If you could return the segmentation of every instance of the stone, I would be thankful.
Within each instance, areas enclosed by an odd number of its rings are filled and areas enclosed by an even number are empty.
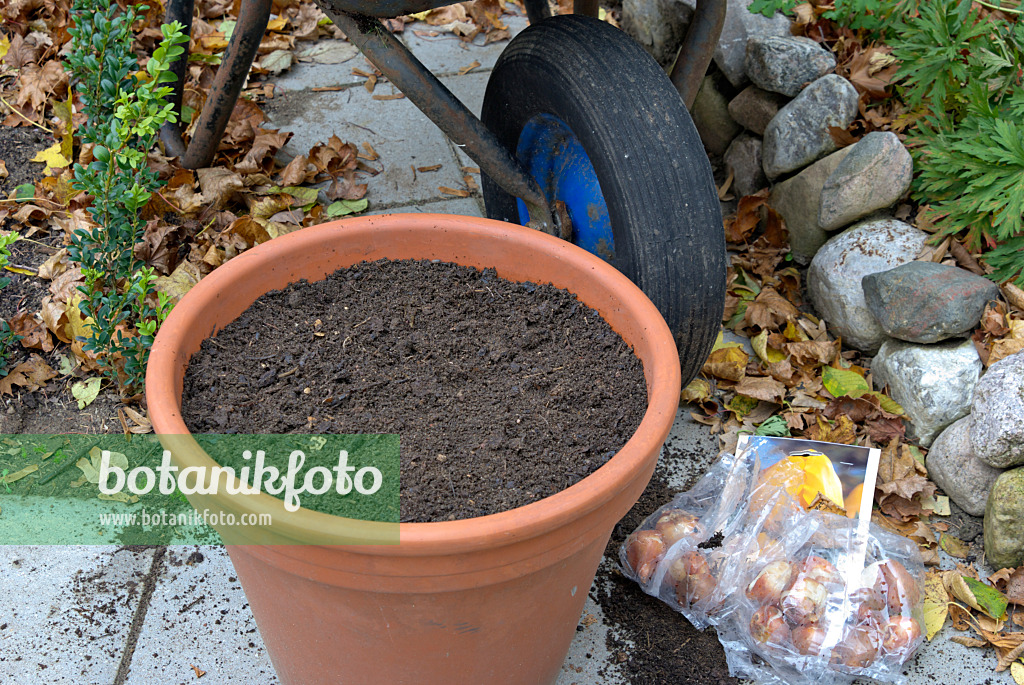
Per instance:
[[[997,480],[990,493],[984,519],[984,545],[986,561],[992,569],[1015,568],[1024,564],[1024,466],[1004,472]]]
[[[704,78],[691,110],[691,116],[707,152],[716,157],[723,156],[733,139],[743,130],[731,117],[728,112],[727,101],[716,85],[714,77],[709,75]]]
[[[825,180],[852,149],[848,147],[839,150],[807,167],[792,177],[775,185],[772,189],[769,203],[784,219],[788,232],[791,251],[795,260],[802,265],[808,264],[821,246],[829,239],[829,235],[818,223],[818,213],[821,191]]]
[[[874,383],[879,389],[888,386],[892,398],[903,407],[911,423],[907,434],[927,447],[943,429],[969,413],[974,390],[982,371],[983,365],[972,340],[960,340],[924,345],[888,339],[881,346],[871,365]]]
[[[696,0],[624,0],[622,4],[622,29],[636,41],[663,66],[670,66],[675,59],[692,17]]]
[[[792,101],[780,109],[765,130],[763,151],[764,169],[769,179],[774,179],[783,174],[799,169],[836,150],[837,146],[829,133],[829,127],[847,128],[858,114],[858,96],[856,90],[846,79],[834,74],[829,74],[817,80],[807,87]]]
[[[767,126],[781,108],[788,102],[789,98],[779,94],[767,91],[752,85],[747,87],[729,102],[728,110],[733,119],[743,127],[762,137]]]
[[[762,165],[761,151],[762,143],[760,139],[747,133],[742,133],[731,143],[725,154],[723,159],[727,167],[733,171],[733,188],[737,197],[751,195],[768,186],[768,181],[763,172]]]
[[[723,26],[713,58],[720,70],[734,87],[742,87],[747,81],[745,65],[747,44],[750,39],[767,36],[790,36],[791,21],[779,12],[770,17],[750,12],[748,8],[753,0],[727,0],[727,9]]]
[[[753,83],[762,89],[795,98],[806,85],[831,72],[836,67],[836,60],[833,54],[811,39],[792,36],[765,36],[750,39],[747,44],[745,62],[747,75]]]
[[[971,448],[969,435],[970,417],[965,416],[944,429],[932,443],[926,458],[928,477],[955,503],[970,515],[979,516],[984,515],[989,494],[996,480],[1003,471],[992,467],[975,456]]]
[[[848,346],[870,354],[878,350],[886,336],[867,308],[861,283],[864,276],[889,269],[914,260],[928,239],[927,234],[903,222],[892,219],[863,221],[829,239],[813,257],[807,275],[808,294],[819,316],[827,322],[828,328]]]
[[[959,268],[931,262],[913,261],[890,270],[866,275],[862,282],[867,307],[886,334],[904,341],[920,343],[932,343],[968,334],[979,322],[987,303],[999,296],[998,286],[992,281]]]
[[[850,154],[826,181],[822,192],[819,222],[825,230],[835,230],[896,203],[910,187],[913,171],[913,161],[910,154],[893,132],[871,132],[853,146]]]
[[[1002,359],[991,366],[975,389],[972,407],[971,441],[973,449],[979,458],[996,468],[1005,468],[1024,464],[1024,351]]]

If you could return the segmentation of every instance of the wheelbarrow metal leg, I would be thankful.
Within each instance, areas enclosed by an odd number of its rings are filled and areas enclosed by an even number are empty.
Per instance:
[[[524,6],[526,10],[528,19],[531,24],[536,24],[552,15],[548,0],[524,0]]]
[[[463,147],[467,153],[494,182],[511,194],[522,199],[529,209],[531,218],[530,226],[548,233],[558,234],[549,206],[536,180],[529,175],[483,123],[466,108],[408,49],[374,18],[337,12],[328,6],[321,5],[330,18],[378,69],[455,143]]]
[[[573,13],[575,14],[597,18],[599,17],[599,4],[598,0],[574,0],[573,7]]]
[[[170,69],[175,77],[170,101],[178,118],[178,122],[165,124],[160,131],[167,154],[171,156],[183,157],[186,151],[181,137],[180,126],[184,88],[188,65],[188,49],[181,58],[171,64]],[[171,0],[166,4],[165,23],[180,22],[183,26],[183,34],[188,37],[191,33],[194,0]]]
[[[183,167],[191,169],[208,167],[212,162],[223,134],[257,52],[268,23],[273,0],[245,0],[241,5],[238,19],[207,99],[203,106],[195,132],[187,150],[183,149],[179,125],[166,125],[160,135],[169,154],[180,154]],[[168,9],[168,19],[173,11],[180,15],[187,8],[190,22],[192,0],[172,0]],[[175,74],[180,69],[183,77],[187,68],[187,56],[183,55],[174,66]],[[183,88],[183,79],[177,83],[177,104],[180,111],[180,99]]]
[[[691,109],[702,81],[708,69],[724,23],[727,5],[727,0],[697,0],[692,19],[676,60],[669,74],[687,108]]]

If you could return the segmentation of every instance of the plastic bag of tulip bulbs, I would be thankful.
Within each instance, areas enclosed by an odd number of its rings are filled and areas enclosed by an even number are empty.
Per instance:
[[[737,545],[745,544],[745,538],[731,534],[746,516],[744,504],[748,500],[758,472],[756,460],[744,459],[725,453],[691,490],[681,493],[648,517],[627,539],[620,549],[620,563],[625,575],[639,583],[646,593],[659,598],[685,615],[692,624],[702,629],[717,622],[720,612],[726,607],[727,589],[718,580],[735,555]]]
[[[750,678],[763,683],[849,683],[858,678],[871,678],[881,682],[902,683],[903,665],[923,642],[923,563],[916,545],[909,540],[856,520],[820,511],[806,511],[791,501],[778,527],[769,515],[757,545],[749,547],[742,563],[733,569],[730,598],[732,606],[718,626],[719,638],[725,648],[731,675]]]
[[[760,683],[848,683],[865,676],[884,682],[901,682],[902,665],[923,641],[923,565],[915,543],[863,521],[818,510],[807,511],[779,485],[759,480],[757,459],[725,455],[697,485],[654,513],[624,544],[620,554],[625,573],[686,617],[698,628],[716,625],[733,676],[750,678]]]

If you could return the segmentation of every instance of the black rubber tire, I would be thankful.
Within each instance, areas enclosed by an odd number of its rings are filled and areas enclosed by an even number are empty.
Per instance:
[[[720,207],[708,158],[682,100],[660,65],[626,34],[604,22],[587,17],[562,14],[532,25],[514,38],[500,56],[488,80],[481,119],[514,155],[523,126],[536,114],[554,114],[572,129],[592,162],[609,212],[616,254],[610,262],[639,286],[657,306],[677,337],[684,385],[696,376],[714,344],[723,314],[727,263]],[[516,199],[484,175],[482,188],[488,217],[519,224]]]

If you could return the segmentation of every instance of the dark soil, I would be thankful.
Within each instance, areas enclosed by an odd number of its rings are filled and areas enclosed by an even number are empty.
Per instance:
[[[45,165],[30,161],[37,153],[53,144],[53,136],[36,127],[18,127],[0,126],[0,160],[4,161],[9,175],[6,179],[0,180],[0,196],[6,198],[15,187],[22,184],[36,181]]]
[[[618,663],[618,670],[634,685],[663,685],[667,683],[686,683],[690,685],[734,685],[739,681],[729,676],[724,652],[713,627],[700,632],[680,614],[658,599],[644,593],[638,584],[622,575],[618,570],[620,547],[628,536],[653,512],[685,488],[675,489],[668,485],[665,476],[665,464],[680,459],[690,459],[694,456],[668,448],[662,455],[658,469],[639,501],[615,527],[605,552],[605,563],[614,567],[606,583],[601,583],[603,572],[599,574],[593,590],[607,620],[614,628],[608,635],[608,648]]]
[[[600,316],[567,292],[550,286],[505,281],[493,273],[445,263],[381,260],[344,269],[317,283],[302,282],[262,297],[237,320],[203,343],[185,375],[182,414],[193,433],[392,433],[401,435],[401,521],[452,520],[484,515],[522,506],[569,487],[602,466],[633,434],[646,410],[646,386],[640,361]]]

